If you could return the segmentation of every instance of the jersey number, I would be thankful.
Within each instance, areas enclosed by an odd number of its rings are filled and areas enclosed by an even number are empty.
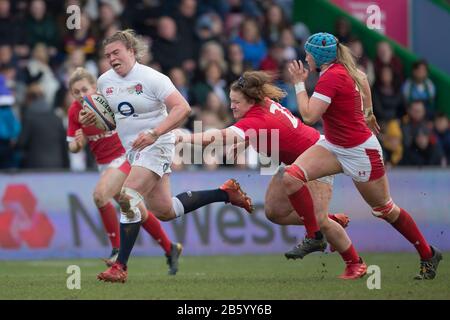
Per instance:
[[[297,128],[298,124],[298,119],[294,116],[285,108],[275,103],[272,103],[270,107],[270,112],[273,114],[275,114],[276,109],[277,110],[287,117],[292,124],[294,128]]]
[[[135,113],[134,108],[130,103],[126,102],[121,102],[118,106],[118,110],[120,114],[127,117]]]

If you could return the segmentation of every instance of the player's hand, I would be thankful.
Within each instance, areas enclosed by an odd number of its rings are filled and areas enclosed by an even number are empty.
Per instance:
[[[87,140],[84,134],[83,133],[82,129],[77,129],[75,133],[75,141],[77,145],[78,148],[80,149],[84,148],[85,145]]]
[[[80,123],[84,126],[94,126],[96,122],[96,117],[93,111],[87,108],[83,108],[79,113],[79,117],[78,119]]]
[[[301,60],[294,60],[289,64],[288,69],[291,79],[291,83],[294,84],[301,82],[305,82],[308,78],[309,72],[307,69],[305,69]]]
[[[175,135],[175,143],[176,145],[180,143],[188,143],[191,139],[191,135],[189,131],[185,129],[175,129],[172,131]]]
[[[234,143],[236,144],[231,145],[227,151],[226,159],[233,159],[233,163],[236,164],[237,159],[240,153],[242,153],[247,147],[247,146],[246,142],[242,141],[243,142]]]
[[[377,122],[376,118],[374,114],[372,114],[367,117],[365,117],[365,120],[367,125],[372,132],[376,135],[378,135],[380,132],[380,127],[378,123]]]
[[[158,136],[157,135],[153,133],[153,134],[147,130],[148,131],[141,132],[136,139],[132,144],[132,149],[135,150],[141,151],[142,150],[146,147],[153,144],[158,138]]]

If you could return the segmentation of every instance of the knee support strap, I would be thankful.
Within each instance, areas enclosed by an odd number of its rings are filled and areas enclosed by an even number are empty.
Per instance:
[[[383,219],[385,219],[393,210],[395,206],[395,205],[392,199],[390,199],[384,206],[376,207],[372,208],[372,214],[376,217]]]
[[[140,210],[138,207],[139,203],[144,200],[143,196],[138,192],[133,189],[125,187],[123,187],[121,191],[121,193],[127,196],[127,200],[129,207],[128,211],[123,213],[121,217],[121,222],[124,223],[133,223],[141,221],[141,217],[142,217]],[[124,216],[126,217],[126,221],[122,221]],[[121,206],[122,208],[122,203]]]
[[[286,173],[295,178],[302,181],[302,182],[307,183],[308,181],[308,177],[306,171],[302,168],[295,164],[291,164],[285,171]]]

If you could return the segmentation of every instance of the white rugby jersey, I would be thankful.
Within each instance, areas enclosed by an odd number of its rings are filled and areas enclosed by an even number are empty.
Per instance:
[[[128,152],[131,148],[131,145],[137,137],[139,133],[148,129],[152,129],[159,125],[168,115],[166,106],[164,102],[167,97],[176,90],[175,86],[167,76],[149,67],[136,62],[136,63],[130,71],[125,77],[121,77],[112,68],[100,76],[98,80],[98,89],[107,100],[115,115],[117,125],[116,129],[123,145]],[[174,143],[176,137],[170,132],[159,137],[157,141],[165,143]]]

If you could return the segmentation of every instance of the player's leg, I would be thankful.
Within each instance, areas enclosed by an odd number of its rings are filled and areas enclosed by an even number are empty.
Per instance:
[[[148,190],[152,190],[160,179],[159,175],[146,168],[137,166],[133,166],[129,174],[124,183],[120,193],[119,204],[121,209],[120,230],[120,248],[118,257],[116,263],[106,271],[97,276],[101,280],[116,282],[125,282],[127,277],[127,263],[140,229],[141,221],[147,219],[147,208],[146,208],[143,194]]]
[[[303,153],[291,166],[287,167],[283,175],[283,188],[287,194],[291,204],[299,216],[303,218],[306,230],[306,242],[312,251],[321,250],[326,243],[321,232],[315,216],[314,204],[311,193],[307,184],[308,180],[314,180],[318,178],[338,173],[342,171],[341,167],[334,154],[323,147],[318,145],[314,145]]]
[[[94,201],[98,209],[104,226],[112,246],[112,251],[110,256],[107,261],[107,265],[110,262],[114,262],[117,257],[120,244],[120,240],[119,221],[118,221],[116,209],[111,201],[114,195],[118,194],[126,178],[126,174],[117,168],[111,167],[107,167],[102,173],[93,193]]]
[[[276,175],[273,176],[266,191],[264,204],[265,214],[268,219],[272,222],[281,225],[304,225],[303,218],[298,215],[291,205],[284,189],[282,178],[284,171],[280,166]],[[328,217],[339,224],[344,228],[347,226],[350,220],[346,214],[335,214],[329,213]]]
[[[339,277],[343,279],[356,279],[365,275],[367,271],[367,265],[362,260],[344,229],[341,225],[329,217],[327,214],[332,196],[333,182],[331,177],[327,177],[327,180],[321,179],[309,182],[313,197],[316,214],[321,230],[329,242],[341,256],[346,265],[345,272]]]
[[[411,243],[414,245],[420,256],[421,260],[421,265],[420,272],[416,279],[434,279],[439,262],[443,257],[437,248],[430,246],[420,231],[415,222],[408,212],[402,208],[398,207],[391,198],[389,191],[389,186],[387,177],[384,173],[382,177],[372,181],[363,182],[353,181],[356,187],[364,199],[371,207],[374,216],[385,220],[389,223]]]

